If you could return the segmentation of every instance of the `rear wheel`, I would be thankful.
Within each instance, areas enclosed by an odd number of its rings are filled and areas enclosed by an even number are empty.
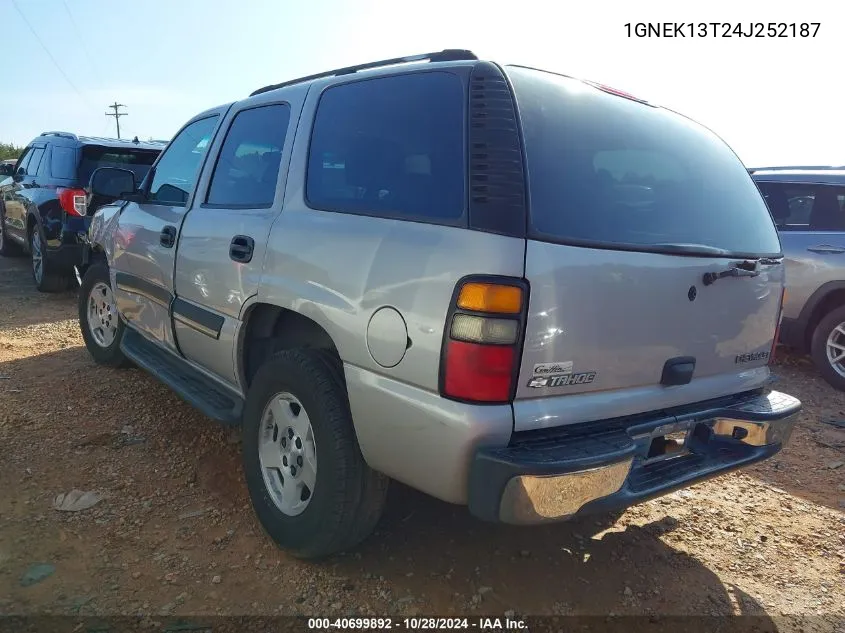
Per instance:
[[[91,355],[98,364],[114,367],[127,366],[129,363],[120,349],[120,345],[125,327],[119,316],[111,287],[108,266],[103,262],[97,262],[88,268],[82,280],[78,296],[78,309],[81,331],[86,347]]]
[[[51,269],[49,260],[45,257],[46,253],[46,247],[38,227],[34,226],[31,230],[30,239],[30,248],[31,268],[36,287],[41,292],[52,293],[61,292],[67,289],[69,280],[68,276]]]
[[[830,385],[839,390],[845,391],[845,305],[830,311],[819,323],[812,334],[811,353],[814,363],[823,377]]]
[[[261,525],[275,543],[300,558],[318,558],[354,547],[371,533],[380,517],[387,490],[387,478],[367,467],[357,442],[342,376],[331,365],[337,361],[316,350],[286,350],[275,355],[258,370],[247,395],[243,427],[243,466],[251,500]]]

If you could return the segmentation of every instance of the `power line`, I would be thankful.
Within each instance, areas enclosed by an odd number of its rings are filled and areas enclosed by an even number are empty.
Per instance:
[[[74,90],[83,102],[91,109],[93,109],[93,107],[87,100],[81,92],[71,80],[58,63],[55,57],[50,52],[18,5],[16,0],[12,0],[12,4],[33,35],[36,40],[41,46],[59,72]]]
[[[81,37],[76,39],[76,43],[80,45],[83,50],[95,76],[98,84],[100,88],[103,88],[103,84],[98,67],[94,62],[85,42],[87,38]],[[62,3],[64,7],[75,33],[83,33],[78,27],[66,1],[62,0]]]
[[[116,123],[117,127],[117,138],[120,139],[120,130],[119,117],[128,115],[128,113],[121,113],[117,110],[122,107],[124,108],[127,107],[123,104],[118,104],[115,100],[115,103],[106,107],[113,109],[113,113],[105,113],[106,116],[110,116],[115,118]]]

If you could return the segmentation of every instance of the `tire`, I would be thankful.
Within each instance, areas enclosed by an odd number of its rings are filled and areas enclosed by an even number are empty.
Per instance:
[[[0,256],[7,257],[18,256],[22,253],[20,246],[6,236],[5,223],[5,209],[0,205]]]
[[[828,357],[828,339],[832,337],[831,344],[842,346],[842,353],[845,353],[845,305],[831,311],[820,320],[813,333],[811,344],[811,354],[813,362],[826,382],[838,390],[845,391],[845,357],[839,363],[842,373],[835,368]]]
[[[336,359],[320,351],[295,349],[278,352],[259,368],[248,391],[243,419],[243,468],[248,489],[257,518],[269,537],[280,547],[298,558],[309,559],[325,557],[354,547],[372,533],[382,513],[389,479],[368,467],[361,453],[354,430],[345,387]],[[278,485],[293,462],[293,457],[276,469],[263,467],[260,450],[274,436],[278,426],[279,445],[272,445],[286,457],[285,450],[295,451],[298,445],[295,440],[302,440],[302,457],[307,459],[310,450],[316,453],[313,490],[308,489],[303,478],[296,497],[282,495],[282,504],[269,481]],[[299,425],[287,449],[281,446],[287,424]],[[264,417],[272,403],[289,417]],[[285,499],[294,499],[288,504],[300,504],[299,508],[282,509]],[[311,425],[301,424],[303,411]],[[307,469],[304,465],[299,474],[303,477]],[[282,393],[287,401],[277,399]]]
[[[111,292],[109,270],[106,262],[97,262],[90,266],[83,277],[78,296],[78,308],[80,328],[87,350],[98,364],[113,367],[124,367],[130,364],[119,347],[125,331],[125,325],[120,318]],[[101,319],[98,323],[93,318]],[[108,332],[113,333],[109,337]]]
[[[57,293],[67,290],[69,282],[69,275],[52,270],[50,262],[46,256],[47,250],[41,233],[37,226],[33,226],[30,233],[30,267],[37,290],[46,293]]]

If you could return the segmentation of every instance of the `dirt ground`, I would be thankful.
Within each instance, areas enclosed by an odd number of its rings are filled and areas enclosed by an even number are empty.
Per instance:
[[[805,406],[791,444],[776,457],[740,474],[729,475],[632,508],[606,531],[594,519],[539,528],[517,528],[476,522],[464,508],[443,503],[396,484],[377,532],[356,551],[319,563],[299,562],[274,548],[253,517],[242,478],[237,434],[210,422],[141,370],[110,370],[95,366],[84,348],[77,323],[75,291],[52,297],[34,291],[25,258],[0,261],[0,614],[247,615],[557,614],[758,615],[780,622],[799,622],[802,630],[838,630],[845,617],[845,432],[823,420],[845,418],[845,395],[826,386],[807,360],[782,355],[776,369],[781,389],[800,398]],[[105,498],[89,510],[62,513],[52,508],[56,496],[74,489],[99,492]],[[39,577],[31,577],[38,564],[52,565]]]

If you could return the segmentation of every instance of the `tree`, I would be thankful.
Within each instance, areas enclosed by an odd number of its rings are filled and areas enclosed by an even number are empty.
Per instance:
[[[13,159],[18,159],[22,152],[24,148],[16,146],[10,143],[4,143],[0,142],[0,160]]]

